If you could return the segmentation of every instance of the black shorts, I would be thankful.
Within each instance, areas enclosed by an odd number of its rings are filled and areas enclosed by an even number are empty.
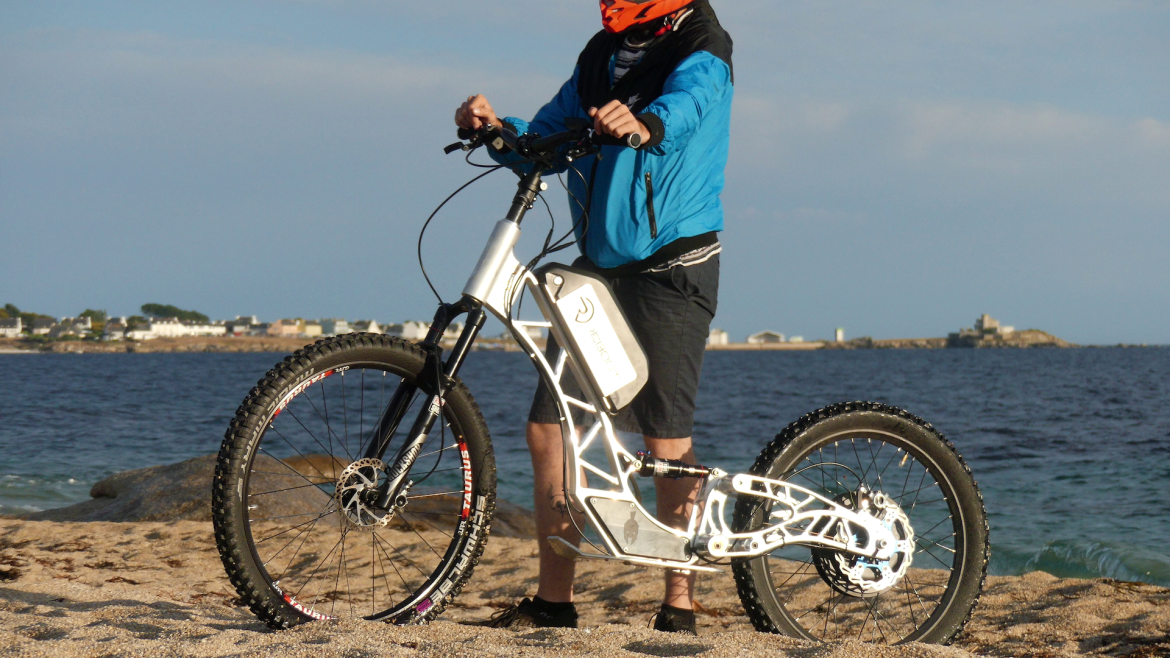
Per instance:
[[[620,411],[614,420],[615,429],[642,434],[654,438],[683,438],[692,436],[697,389],[710,326],[717,307],[719,272],[719,254],[704,262],[686,267],[676,266],[664,272],[646,272],[607,278],[630,325],[646,353],[649,372],[648,382],[632,402]],[[529,422],[560,424],[560,415],[552,395],[543,384],[538,386],[529,415]],[[580,389],[570,374],[561,381],[567,395],[581,397]],[[546,353],[552,361],[559,347],[550,336]],[[580,258],[576,266],[588,266]]]

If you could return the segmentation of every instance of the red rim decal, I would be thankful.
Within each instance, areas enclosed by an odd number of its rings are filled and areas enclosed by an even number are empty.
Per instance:
[[[464,489],[463,504],[461,516],[465,519],[469,517],[471,509],[473,485],[471,469],[471,462],[469,452],[466,443],[459,441],[459,447],[461,456],[464,481]]]

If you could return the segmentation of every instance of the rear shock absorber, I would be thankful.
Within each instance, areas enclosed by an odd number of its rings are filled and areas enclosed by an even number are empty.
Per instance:
[[[687,464],[679,460],[671,460],[654,458],[649,451],[640,451],[636,453],[637,460],[634,465],[635,469],[640,476],[645,477],[679,479],[684,477],[703,478],[707,477],[712,473],[712,469],[699,465]]]

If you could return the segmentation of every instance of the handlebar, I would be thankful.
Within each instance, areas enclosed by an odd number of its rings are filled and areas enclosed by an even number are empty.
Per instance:
[[[633,132],[624,139],[598,133],[592,130],[592,122],[584,119],[571,119],[566,121],[568,130],[545,137],[537,135],[517,135],[506,127],[489,124],[478,130],[459,128],[456,135],[468,144],[453,144],[444,150],[448,153],[458,150],[472,150],[484,144],[488,144],[500,151],[505,146],[525,157],[535,159],[544,159],[554,155],[560,147],[573,142],[578,142],[587,150],[603,146],[622,146],[636,149],[641,146],[641,135]]]

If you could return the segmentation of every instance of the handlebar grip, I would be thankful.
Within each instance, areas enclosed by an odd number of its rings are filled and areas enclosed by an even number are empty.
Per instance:
[[[470,129],[462,128],[458,128],[457,135],[460,140],[469,140],[473,138],[477,133],[477,131]]]
[[[642,144],[641,135],[635,132],[629,135],[625,138],[618,138],[602,134],[594,133],[591,141],[596,146],[613,146],[628,147],[634,149],[639,148]]]

